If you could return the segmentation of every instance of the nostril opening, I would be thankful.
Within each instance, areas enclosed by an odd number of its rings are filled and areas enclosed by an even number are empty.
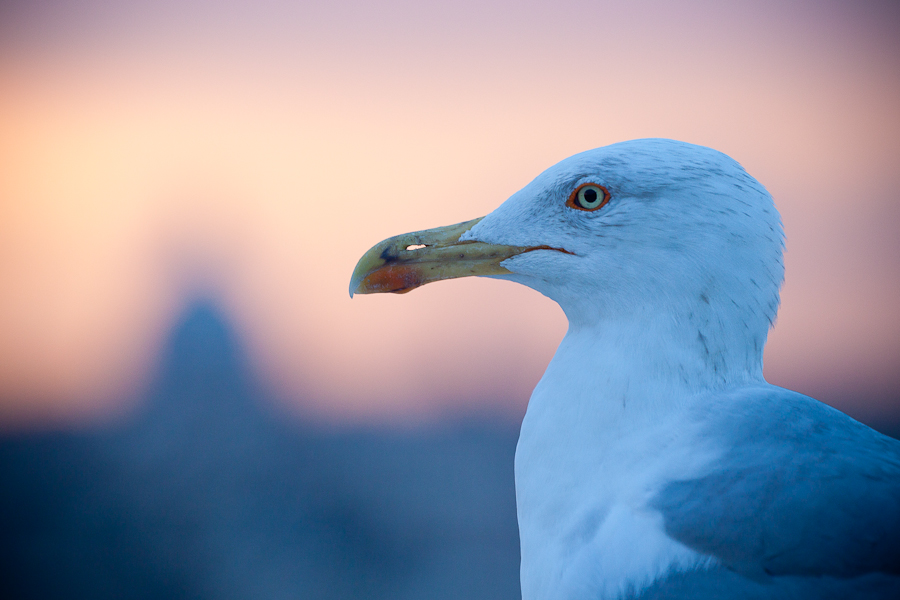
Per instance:
[[[408,251],[412,251],[417,250],[419,249],[424,248],[427,246],[424,244],[413,244],[406,247],[407,252]]]

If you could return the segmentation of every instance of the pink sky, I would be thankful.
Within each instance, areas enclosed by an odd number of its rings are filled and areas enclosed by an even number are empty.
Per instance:
[[[669,137],[715,147],[740,161],[774,196],[788,232],[783,307],[766,352],[767,378],[868,418],[900,418],[900,204],[896,201],[900,178],[900,12],[891,4],[671,3],[456,3],[443,7],[410,2],[370,3],[128,3],[75,1],[39,11],[27,3],[0,11],[0,249],[0,424],[12,426],[93,418],[127,409],[121,398],[136,397],[151,375],[163,339],[192,295],[215,294],[240,331],[266,387],[289,406],[330,419],[421,419],[471,409],[519,414],[566,327],[559,308],[531,290],[505,282],[473,279],[439,283],[403,296],[347,297],[347,283],[356,259],[371,245],[392,234],[467,220],[488,213],[545,168],[575,152],[631,138]]]

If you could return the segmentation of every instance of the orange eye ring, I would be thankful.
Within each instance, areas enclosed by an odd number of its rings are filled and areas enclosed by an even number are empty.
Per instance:
[[[609,202],[610,195],[607,189],[603,186],[593,183],[584,183],[573,190],[566,203],[567,207],[582,211],[591,212],[598,210],[604,206]]]

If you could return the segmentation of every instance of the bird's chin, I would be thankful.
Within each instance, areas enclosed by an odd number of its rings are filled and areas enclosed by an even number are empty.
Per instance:
[[[510,275],[502,278],[519,282],[532,287],[531,282],[561,282],[566,273],[570,272],[572,268],[572,259],[576,258],[572,252],[549,249],[540,249],[514,256],[499,264],[509,271]]]

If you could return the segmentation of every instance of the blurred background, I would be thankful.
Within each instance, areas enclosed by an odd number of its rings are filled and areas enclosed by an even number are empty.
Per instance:
[[[375,242],[398,233],[462,221],[486,214],[544,169],[576,152],[632,138],[669,137],[716,148],[735,158],[770,190],[784,219],[787,245],[782,307],[764,358],[768,381],[810,394],[889,434],[900,434],[900,202],[900,5],[891,0],[756,2],[381,2],[5,0],[0,5],[0,517],[3,578],[20,597],[116,597],[515,598],[520,593],[511,456],[527,399],[566,329],[557,305],[528,289],[501,281],[467,279],[428,286],[405,296],[348,297],[347,286],[356,259]]]

